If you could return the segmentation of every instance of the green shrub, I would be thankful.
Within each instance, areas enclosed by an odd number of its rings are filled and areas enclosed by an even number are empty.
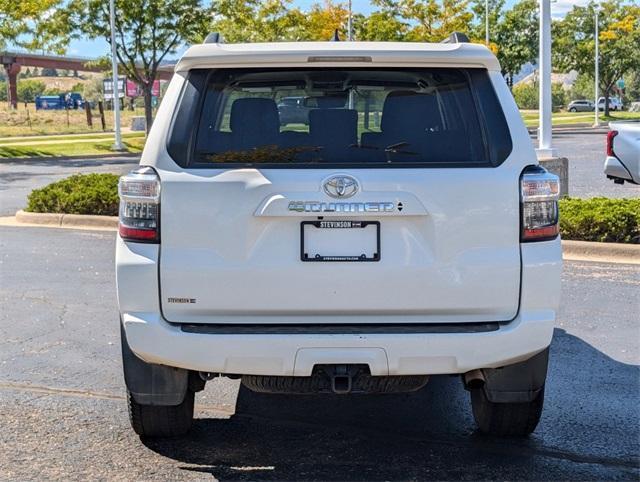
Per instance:
[[[18,80],[17,85],[17,94],[19,102],[24,102],[31,103],[35,101],[35,97],[42,94],[46,88],[45,84],[41,81],[35,80]]]
[[[109,215],[114,216],[118,214],[119,201],[117,188],[119,176],[112,174],[88,174],[84,175],[75,175],[31,192],[28,198],[28,205],[26,210],[32,212],[38,212],[80,214]]]
[[[527,109],[529,110],[538,109],[539,97],[539,87],[537,82],[532,83],[520,84],[513,87],[512,93],[517,104],[520,109]],[[566,100],[566,94],[561,83],[552,83],[552,109],[556,111],[565,106]]]
[[[564,239],[604,242],[629,243],[640,244],[640,198],[632,199],[620,199],[598,198],[587,199],[565,198],[560,201],[560,226],[561,234]]]

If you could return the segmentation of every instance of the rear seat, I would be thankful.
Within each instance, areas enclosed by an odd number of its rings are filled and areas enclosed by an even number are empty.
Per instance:
[[[336,108],[338,109],[315,109],[309,112],[309,128],[312,146],[324,146],[319,155],[326,161],[339,160],[349,160],[353,150],[350,146],[357,144],[357,122],[358,116],[356,110]]]

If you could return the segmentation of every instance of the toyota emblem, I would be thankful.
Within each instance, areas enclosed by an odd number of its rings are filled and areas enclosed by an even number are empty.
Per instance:
[[[323,187],[325,193],[334,198],[349,198],[356,194],[359,188],[358,182],[353,177],[346,175],[337,175],[331,177],[324,182]]]

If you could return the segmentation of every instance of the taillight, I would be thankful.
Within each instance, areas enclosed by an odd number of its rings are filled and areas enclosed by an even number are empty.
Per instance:
[[[618,135],[618,131],[614,130],[612,130],[607,133],[606,150],[607,156],[612,157],[616,156],[615,155],[613,148],[613,139]]]
[[[559,177],[550,173],[540,166],[529,166],[523,171],[520,182],[521,200],[521,242],[540,241],[554,239],[559,233],[558,201],[560,189]]]
[[[160,243],[160,179],[154,170],[149,167],[141,167],[120,178],[119,185],[120,206],[119,211],[119,233],[122,239],[129,241],[152,243]]]

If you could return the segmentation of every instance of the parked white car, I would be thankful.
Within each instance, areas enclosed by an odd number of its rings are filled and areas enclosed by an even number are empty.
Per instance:
[[[627,182],[635,184],[640,184],[640,121],[622,121],[618,122],[612,122],[608,125],[610,129],[607,136],[606,155],[604,166],[605,175],[616,183],[621,184]]]
[[[530,138],[494,55],[484,46],[455,41],[443,44],[338,42],[249,44],[207,43],[191,47],[179,62],[142,154],[140,167],[120,180],[120,221],[116,252],[117,289],[122,331],[123,362],[132,426],[141,436],[170,436],[186,432],[191,425],[195,394],[215,375],[239,378],[251,390],[293,393],[389,393],[421,389],[432,375],[460,375],[471,396],[472,409],[481,432],[521,436],[534,430],[541,415],[549,351],[560,294],[561,250],[558,228],[559,179],[539,166]],[[277,104],[287,96],[314,99],[307,122],[281,126]]]
[[[616,97],[609,97],[609,109],[614,111],[623,110],[623,105],[620,99]],[[604,97],[600,97],[598,101],[598,107],[600,111],[604,111],[605,102],[605,98]]]

